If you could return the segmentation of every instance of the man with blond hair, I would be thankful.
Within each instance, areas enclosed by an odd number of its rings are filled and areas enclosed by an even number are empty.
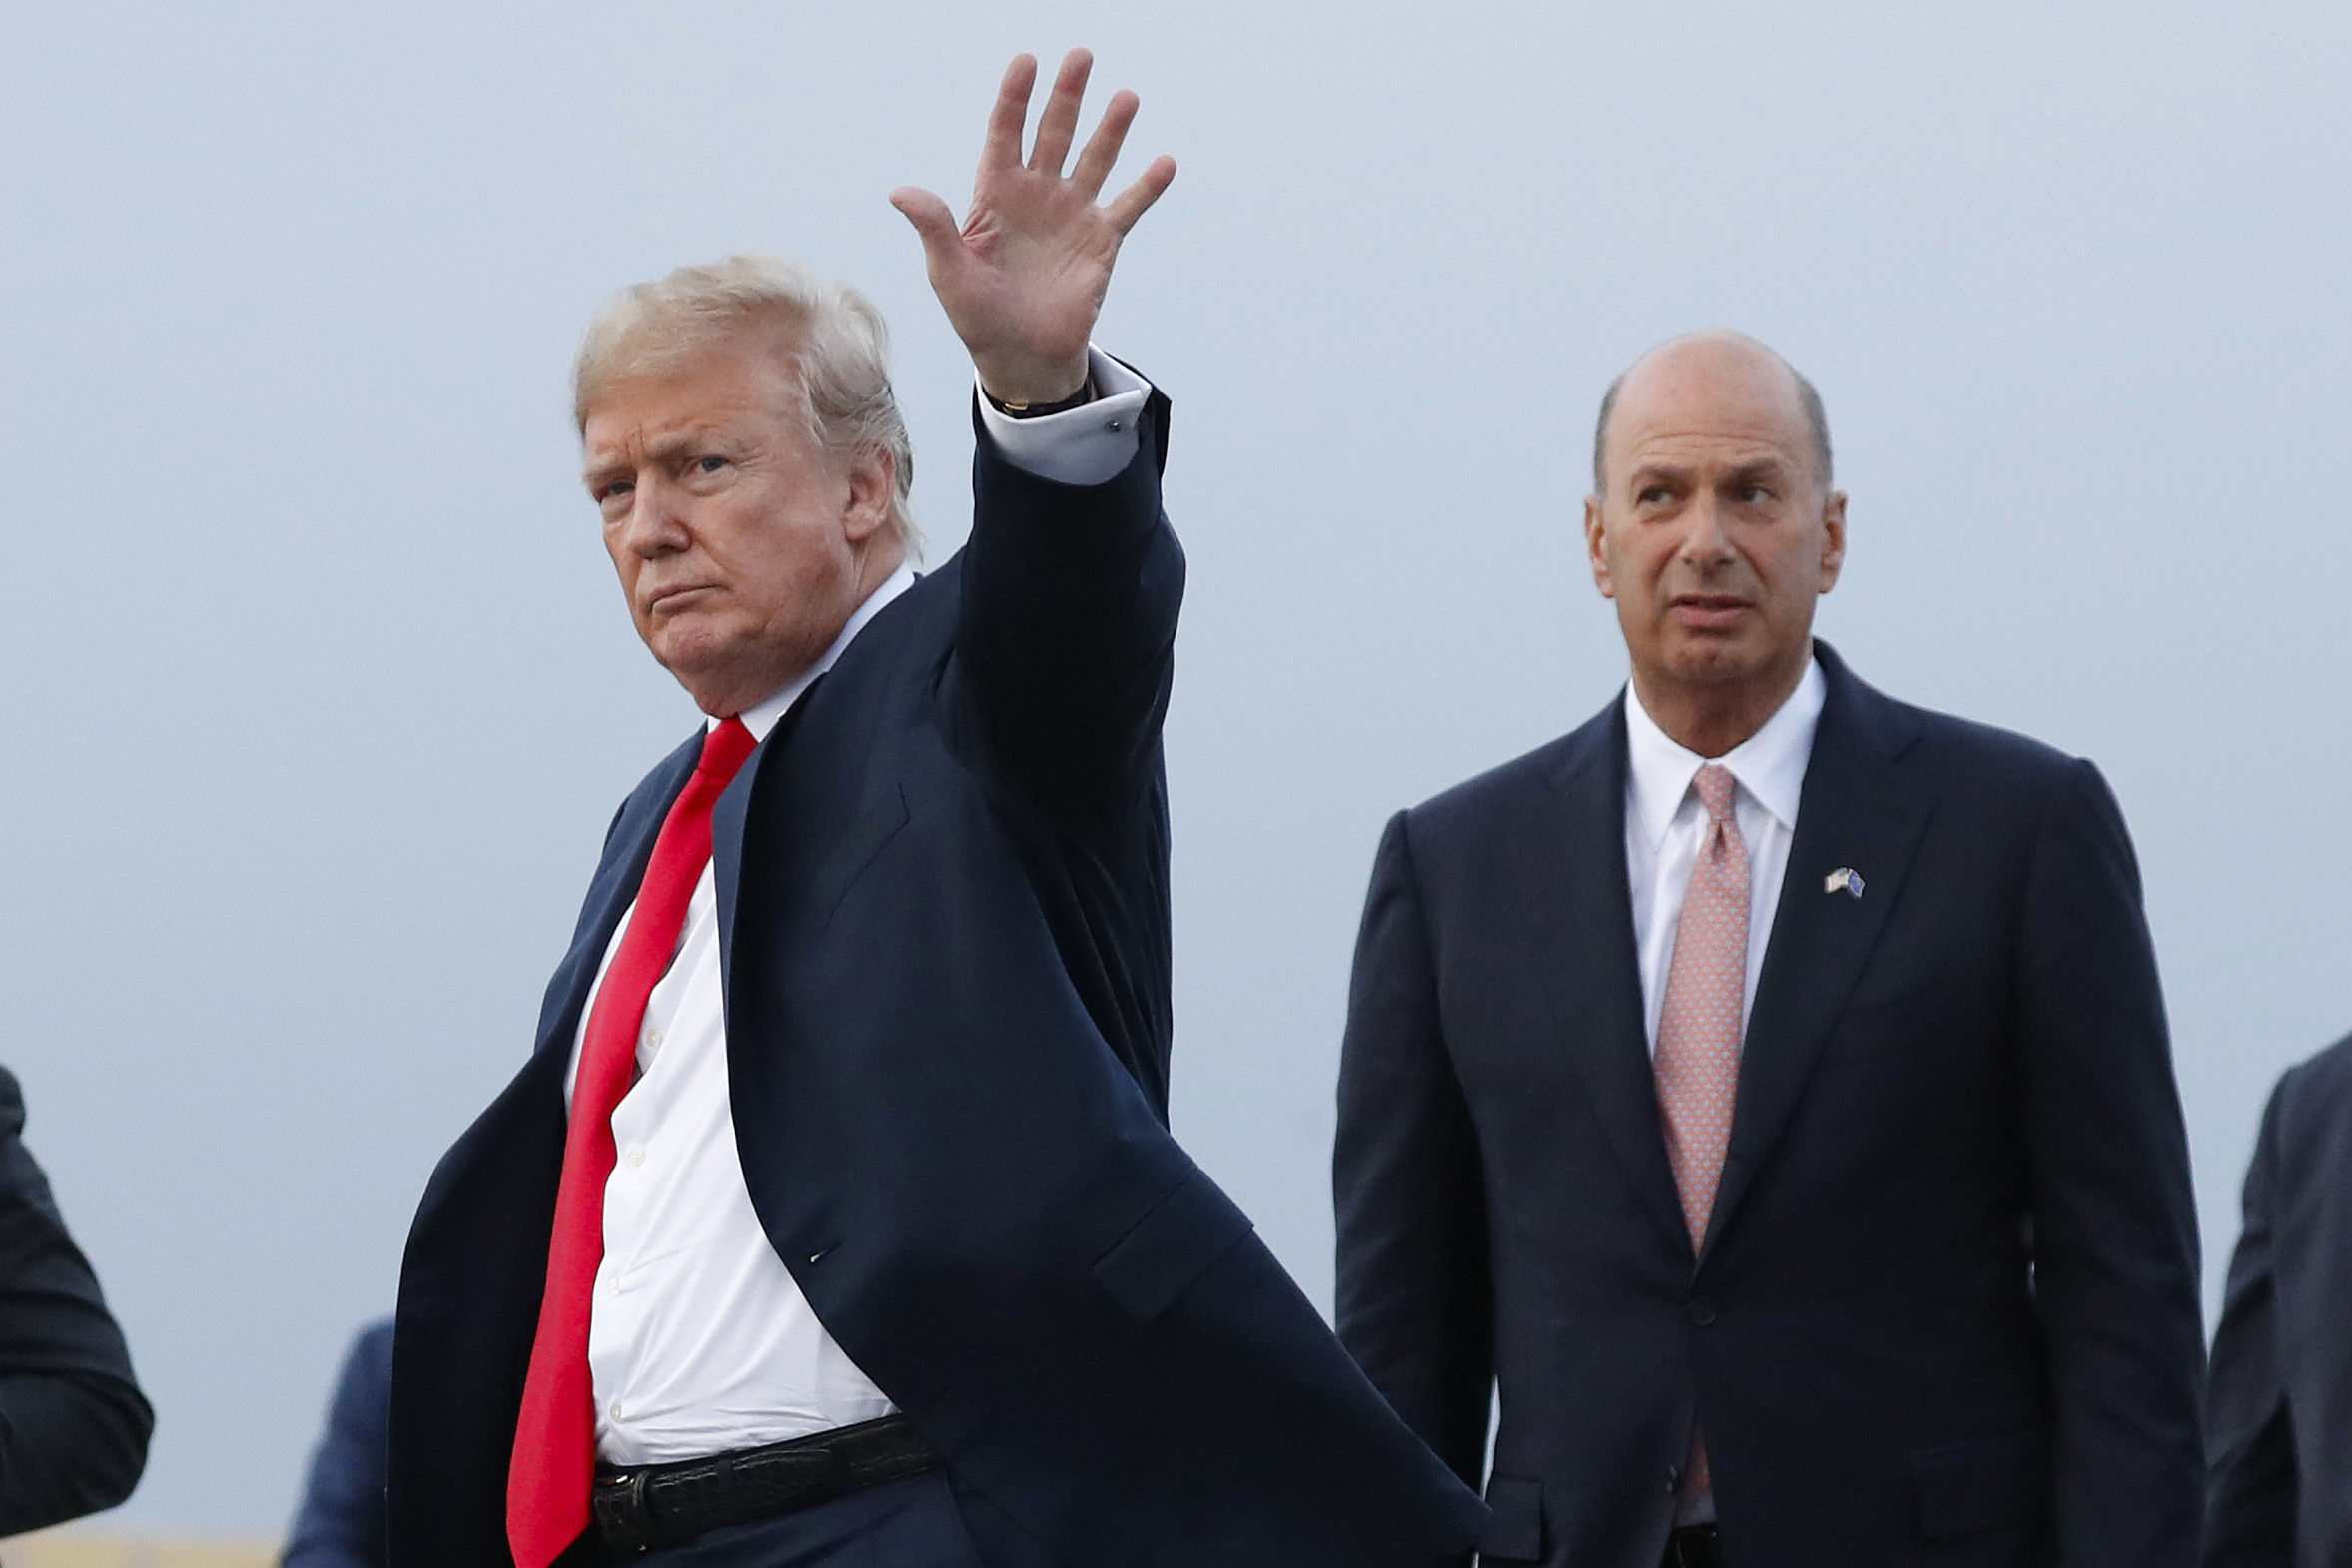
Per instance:
[[[1120,241],[1175,175],[1167,158],[1098,207],[1137,103],[1120,93],[1066,175],[1090,63],[1073,52],[1021,157],[1035,62],[1018,58],[1003,83],[965,224],[928,192],[893,196],[923,238],[934,289],[974,359],[980,392],[971,542],[934,574],[910,570],[909,445],[886,375],[882,321],[858,295],[783,264],[742,258],[624,291],[588,327],[576,378],[586,480],[638,634],[706,715],[704,726],[623,802],[523,1071],[442,1161],[419,1209],[402,1273],[391,1417],[390,1541],[394,1568],[544,1568],[638,1557],[666,1568],[1432,1565],[1469,1542],[1483,1510],[1384,1405],[1229,1202],[1169,1139],[1168,811],[1160,744],[1183,565],[1159,503],[1169,404],[1142,377],[1089,345]]]
[[[2160,992],[2129,836],[2098,769],[2022,737],[1905,705],[1872,689],[1812,633],[1816,603],[1841,577],[1848,529],[1820,396],[1778,354],[1738,333],[1682,337],[1640,358],[1602,399],[1583,534],[1595,586],[1613,603],[1632,667],[1626,691],[1573,733],[1394,817],[1377,853],[1345,1029],[1336,1160],[1339,1333],[1394,1405],[1492,1505],[1481,1561],[1589,1568],[2191,1568],[2199,1524],[2201,1332],[2194,1205]]]

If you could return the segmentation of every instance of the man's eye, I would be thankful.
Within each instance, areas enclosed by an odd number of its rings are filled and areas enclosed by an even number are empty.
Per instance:
[[[706,455],[696,459],[694,465],[697,471],[704,473],[715,473],[721,471],[727,464],[727,459],[713,455]]]
[[[1670,497],[1666,487],[1653,485],[1645,488],[1637,493],[1637,502],[1641,504],[1657,504],[1665,501]]]
[[[616,480],[600,486],[594,493],[594,497],[600,504],[624,497],[633,492],[633,482],[624,480]]]

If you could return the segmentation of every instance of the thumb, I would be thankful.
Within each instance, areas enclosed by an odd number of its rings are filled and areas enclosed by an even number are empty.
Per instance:
[[[938,195],[921,188],[904,185],[890,194],[890,203],[907,218],[920,237],[931,265],[936,269],[947,262],[960,242],[960,230],[950,209]]]

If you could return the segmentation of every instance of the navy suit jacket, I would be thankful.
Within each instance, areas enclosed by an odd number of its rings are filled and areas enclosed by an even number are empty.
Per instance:
[[[2244,1222],[2213,1347],[2209,1424],[2212,1463],[2205,1559],[2208,1568],[2352,1568],[2352,1037],[2283,1075],[2267,1107],[2244,1187]]]
[[[1336,1167],[1339,1333],[1385,1394],[1466,1480],[1483,1473],[1490,1398],[1500,1382],[1484,1561],[1655,1568],[1697,1421],[1705,1430],[1726,1559],[1740,1568],[1885,1568],[1908,1564],[2156,1568],[2194,1563],[2201,1489],[2199,1269],[2186,1148],[2135,861],[2115,803],[2095,768],[2018,737],[1905,706],[1870,689],[1823,646],[1828,689],[1744,1048],[1729,1157],[1703,1248],[1689,1242],[1660,1132],[1630,913],[1624,834],[1627,744],[1621,704],[1550,745],[1396,817],[1379,850],[1358,952],[1344,1047]],[[1863,897],[1824,890],[1839,867],[1862,873]]]
[[[303,1497],[281,1561],[281,1568],[385,1568],[386,1450],[393,1329],[389,1317],[369,1324],[350,1347],[332,1399],[326,1426],[314,1453]]]
[[[107,1308],[93,1270],[67,1231],[44,1175],[21,1139],[26,1113],[18,1081],[0,1068],[0,1536],[8,1536],[113,1507],[129,1497],[143,1471],[154,1415],[136,1383],[123,1335]]]
[[[1154,396],[1135,463],[1107,484],[1075,488],[1026,474],[978,440],[973,531],[966,549],[882,611],[756,753],[716,807],[714,835],[732,1103],[744,1174],[762,1226],[828,1331],[938,1449],[976,1533],[1070,1568],[1430,1564],[1469,1541],[1484,1510],[1381,1401],[1234,1206],[1184,1155],[1164,1127],[1169,1037],[1168,818],[1160,745],[1183,566],[1159,504],[1168,407]],[[392,1423],[391,1536],[394,1568],[464,1568],[503,1563],[503,1483],[539,1297],[565,1127],[563,1071],[596,967],[700,744],[699,735],[658,766],[620,810],[569,952],[549,988],[533,1058],[436,1170],[414,1225],[401,1278]]]

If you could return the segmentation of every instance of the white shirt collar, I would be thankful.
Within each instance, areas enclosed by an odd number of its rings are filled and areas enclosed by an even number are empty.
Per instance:
[[[911,566],[903,564],[860,605],[822,656],[788,686],[738,715],[757,740],[764,741],[779,720],[808,688],[834,665],[856,636],[883,608],[913,585],[917,577]],[[706,728],[714,728],[720,721],[714,718],[706,720]]]
[[[1817,658],[1809,660],[1798,687],[1762,728],[1719,760],[1751,798],[1789,830],[1794,828],[1814,736],[1826,698],[1826,681]],[[1648,714],[1629,681],[1624,697],[1629,749],[1629,779],[1642,830],[1653,851],[1660,847],[1704,759],[1673,741]]]

